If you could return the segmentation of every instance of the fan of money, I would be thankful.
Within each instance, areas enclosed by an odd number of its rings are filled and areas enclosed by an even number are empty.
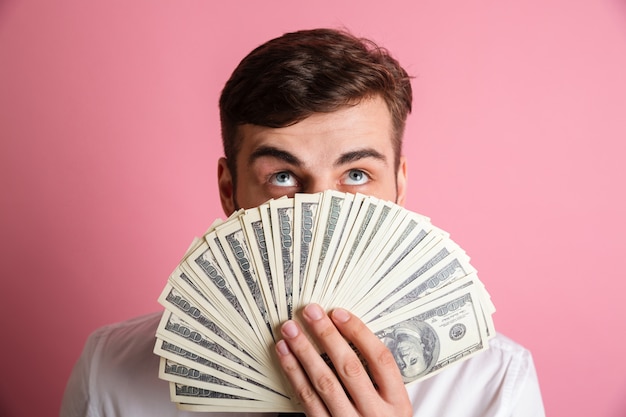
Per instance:
[[[327,191],[319,194],[297,194],[293,197],[272,200],[256,208],[238,211],[225,221],[216,221],[202,238],[197,238],[170,277],[159,299],[165,309],[156,336],[155,353],[160,356],[159,377],[170,382],[170,397],[180,409],[197,411],[286,412],[300,410],[278,365],[273,346],[280,337],[279,327],[286,319],[297,318],[299,309],[313,301],[328,309],[342,307],[359,316],[392,352],[406,384],[429,377],[487,348],[489,338],[495,335],[491,316],[495,310],[466,253],[427,218],[387,201],[364,195]]]

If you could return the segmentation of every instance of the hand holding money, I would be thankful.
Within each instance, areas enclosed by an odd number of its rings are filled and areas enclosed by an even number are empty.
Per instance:
[[[309,304],[303,310],[302,315],[309,331],[323,351],[331,367],[328,366],[294,321],[289,321],[282,326],[282,334],[285,340],[278,342],[276,349],[281,365],[291,384],[307,415],[320,416],[366,416],[371,415],[412,416],[412,409],[399,370],[391,353],[369,329],[359,319],[343,309],[335,309],[328,317],[318,304]],[[368,363],[367,371],[362,362]]]
[[[388,372],[400,372],[403,383],[411,383],[433,375],[451,365],[487,348],[494,331],[491,316],[495,310],[468,257],[445,233],[432,225],[428,219],[391,203],[371,197],[328,191],[323,193],[273,200],[256,208],[234,213],[227,221],[215,223],[201,239],[196,239],[170,278],[159,300],[165,309],[157,334],[155,353],[161,356],[160,377],[170,382],[172,400],[182,409],[202,411],[311,411],[322,404],[329,408],[328,398],[315,397],[313,403],[302,405],[293,393],[302,390],[305,373],[287,372],[289,383],[280,368],[295,363],[294,352],[310,382],[329,373],[324,358],[334,367],[344,387],[335,379],[331,388],[359,392],[359,398],[371,398],[363,393],[377,385],[383,400],[388,381],[395,380]],[[366,365],[370,375],[354,377],[345,374],[345,360],[355,360],[353,355]],[[390,352],[397,367],[368,366],[383,347]],[[315,307],[306,306],[315,302],[322,311],[320,320],[310,320]],[[304,323],[315,344],[308,342],[298,322]],[[351,311],[350,320],[343,322],[334,314]],[[362,322],[369,330],[360,332],[363,338],[354,335]],[[323,311],[335,311],[330,320]],[[290,338],[288,331],[295,329],[296,336]],[[346,406],[333,403],[332,408]],[[390,415],[401,415],[395,409]]]

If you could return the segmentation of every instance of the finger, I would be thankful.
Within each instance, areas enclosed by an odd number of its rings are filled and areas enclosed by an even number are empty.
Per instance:
[[[371,375],[378,387],[378,393],[385,401],[391,404],[399,404],[408,402],[406,391],[399,369],[392,354],[389,350],[375,334],[357,317],[345,310],[338,308],[332,311],[331,316],[333,322],[345,338],[353,343],[367,363],[368,369]]]
[[[358,410],[369,410],[380,405],[379,395],[359,358],[331,320],[323,311],[319,305],[309,304],[303,311],[303,316],[310,334],[314,337],[320,347],[329,357],[344,386]],[[328,401],[333,401],[321,395],[331,411],[331,406]]]
[[[298,360],[287,343],[291,343],[298,347],[300,352],[307,350],[306,343],[310,344],[296,323],[292,321],[287,321],[281,328],[281,332],[285,340],[281,340],[276,345],[276,350],[280,365],[294,390],[296,396],[302,405],[307,415],[324,417],[330,415],[323,402],[310,382],[309,378]],[[321,360],[318,355],[315,351],[315,356]]]

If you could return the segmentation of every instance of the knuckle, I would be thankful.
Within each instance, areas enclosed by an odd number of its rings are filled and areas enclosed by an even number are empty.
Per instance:
[[[378,366],[382,367],[397,366],[395,359],[392,353],[386,348],[384,348],[379,351],[379,353],[376,358],[376,362]]]
[[[323,395],[326,394],[331,393],[337,389],[337,382],[336,377],[326,374],[319,377],[316,381],[316,388],[319,393]]]
[[[336,332],[336,328],[333,326],[326,326],[319,331],[319,337],[322,339],[324,339],[328,337],[335,332]]]
[[[283,370],[287,373],[290,374],[294,373],[300,370],[300,365],[296,362],[283,362],[282,365]]]
[[[303,405],[312,404],[316,401],[317,396],[315,392],[311,387],[307,385],[300,388],[296,390],[296,395],[299,400]]]
[[[364,368],[358,358],[354,357],[346,361],[343,367],[343,372],[346,377],[353,378],[361,376],[364,372]]]

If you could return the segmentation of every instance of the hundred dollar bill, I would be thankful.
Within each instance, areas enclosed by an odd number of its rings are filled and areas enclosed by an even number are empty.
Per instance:
[[[238,332],[234,332],[226,325],[228,321],[209,303],[200,304],[187,294],[194,290],[183,283],[179,283],[182,291],[168,283],[158,300],[161,305],[185,319],[192,327],[202,330],[207,337],[244,361],[257,362],[265,366],[272,366],[272,359],[268,350],[259,349],[258,344],[249,344],[249,338],[244,337]]]
[[[206,314],[212,314],[208,309],[224,312],[223,304],[224,300],[219,300],[222,296],[214,291],[211,287],[216,284],[207,281],[196,274],[187,264],[182,263],[178,265],[170,276],[167,282],[179,291],[185,293],[189,298],[194,300],[203,307]],[[242,323],[246,326],[249,326],[247,319],[238,314],[227,314],[229,326],[233,326],[237,323]],[[220,320],[219,316],[212,316],[216,320]],[[225,315],[220,314],[221,318]]]
[[[396,214],[398,209],[396,205],[388,201],[380,201],[381,209],[372,226],[371,232],[366,235],[362,251],[360,256],[351,260],[352,268],[356,268],[358,273],[360,269],[366,269],[363,263],[372,261],[372,253],[376,254],[378,250],[377,246],[372,243],[381,241],[377,237],[379,233],[384,233],[384,231],[388,229]]]
[[[262,368],[260,364],[252,361],[246,361],[237,355],[235,355],[223,346],[215,342],[201,330],[194,327],[170,311],[165,311],[157,329],[157,338],[161,339],[187,350],[195,353],[226,368],[231,369],[235,374],[246,375],[260,382],[265,383],[269,386],[273,386],[272,379],[276,381],[281,381],[282,375],[280,371],[274,367]]]
[[[269,392],[265,393],[247,390],[217,377],[211,373],[206,373],[190,367],[162,357],[160,361],[159,374],[159,378],[171,382],[195,387],[206,391],[209,398],[249,399],[262,401],[273,400],[280,400],[280,396],[271,396]]]
[[[295,194],[294,199],[294,244],[293,263],[292,267],[294,272],[293,289],[293,293],[294,305],[300,306],[300,295],[303,288],[306,275],[307,267],[310,257],[317,219],[319,205],[322,197],[322,193],[314,194]]]
[[[212,273],[211,278],[215,285],[210,289],[224,311],[233,311],[245,318],[249,325],[244,329],[240,330],[248,334],[248,329],[252,329],[252,334],[256,336],[261,346],[267,346],[272,340],[271,333],[267,327],[255,301],[249,302],[253,298],[247,285],[242,279],[238,279],[235,270],[238,266],[231,264],[221,240],[215,230],[204,237],[210,250],[203,254],[202,260],[208,267],[208,271]],[[226,222],[219,227],[223,227],[230,222]],[[230,223],[235,222],[233,218]]]
[[[472,285],[467,285],[454,292],[412,309],[404,309],[404,320],[396,317],[367,324],[392,352],[405,383],[421,380],[436,374],[452,364],[470,357],[488,348],[487,331],[484,326],[480,289]]]
[[[330,279],[333,284],[331,284],[331,291],[336,292],[340,288],[342,279],[346,274],[353,258],[358,260],[369,235],[373,228],[369,227],[375,223],[371,220],[377,218],[379,213],[382,209],[382,205],[377,198],[370,197],[360,205],[359,213],[354,221],[354,225],[350,231],[343,250],[337,259],[337,266],[333,271]]]
[[[318,285],[318,280],[322,276],[320,283],[322,285],[325,275],[320,273],[326,257],[333,257],[334,253],[330,249],[335,245],[338,238],[343,233],[344,223],[354,195],[348,195],[335,191],[326,191],[322,199],[319,209],[320,211],[318,219],[319,223],[316,229],[316,234],[311,256],[311,260],[308,264],[307,275],[305,282],[304,290],[301,294],[302,300],[305,304],[316,300],[313,293],[321,291],[321,285]]]
[[[391,279],[397,284],[393,287],[385,286],[385,282],[381,281],[377,288],[373,289],[373,300],[366,306],[370,310],[363,314],[364,320],[371,320],[382,314],[386,314],[416,300],[476,271],[469,263],[469,258],[466,253],[451,241],[442,241],[439,245],[435,246],[425,257],[403,271],[393,271]]]
[[[375,237],[379,231],[387,229],[393,220],[397,211],[397,206],[390,202],[384,201],[377,202],[378,207],[374,213],[374,218],[370,220],[369,224],[360,240],[356,250],[356,254],[351,257],[347,266],[343,269],[341,282],[353,288],[348,292],[352,295],[350,299],[355,301],[354,292],[354,284],[362,285],[363,280],[372,272],[370,264],[379,250],[380,240]],[[327,296],[331,297],[334,301],[328,305],[347,307],[341,297],[347,295],[338,288],[327,292]]]
[[[281,321],[278,306],[282,296],[278,290],[277,282],[279,278],[276,269],[274,260],[274,250],[273,239],[271,231],[271,225],[269,225],[269,230],[266,230],[260,211],[269,211],[269,204],[264,204],[257,208],[247,210],[240,220],[246,232],[247,239],[250,243],[249,248],[255,263],[258,279],[261,286],[266,297],[266,306],[272,322],[277,323]]]
[[[331,297],[331,294],[335,291],[337,283],[337,276],[334,271],[342,268],[341,261],[341,256],[344,251],[350,252],[352,244],[350,239],[353,229],[359,229],[360,225],[357,222],[361,209],[366,198],[364,194],[356,194],[352,196],[348,193],[347,195],[352,197],[342,210],[345,214],[338,226],[340,229],[334,233],[327,251],[332,252],[332,256],[326,256],[324,261],[318,274],[324,277],[320,286],[314,289],[313,297],[320,304],[324,306],[326,299]]]
[[[365,321],[371,320],[390,306],[405,296],[414,299],[431,292],[455,280],[475,271],[469,264],[469,257],[453,242],[449,240],[444,240],[435,245],[422,257],[413,260],[402,268],[392,273],[388,280],[395,284],[390,287],[388,281],[382,280],[372,291],[372,296],[368,303],[362,305],[368,309],[362,316]],[[407,300],[404,304],[411,301]]]
[[[222,304],[215,301],[218,297],[206,291],[206,287],[198,285],[198,279],[191,270],[180,264],[171,275],[166,286],[158,301],[162,304],[162,299],[167,293],[167,286],[169,285],[188,298],[188,300],[193,300],[200,310],[206,314],[214,320],[222,320],[226,319],[231,324],[244,327],[248,325],[248,321],[243,319],[239,314],[228,314],[228,310],[223,308]]]
[[[209,413],[230,412],[251,413],[259,413],[263,412],[280,413],[302,412],[304,410],[295,403],[286,404],[284,403],[271,403],[254,400],[249,400],[245,399],[239,400],[217,400],[207,399],[205,395],[199,395],[191,396],[185,391],[194,387],[184,387],[185,393],[174,393],[174,388],[171,387],[171,396],[173,401],[181,401],[177,404],[177,408],[183,411],[187,411]]]
[[[270,411],[287,412],[294,409],[294,405],[288,401],[281,402],[277,401],[273,401],[269,402],[234,396],[222,396],[209,390],[177,383],[170,383],[170,396],[172,400],[177,403],[177,408],[185,411],[208,412],[257,412]]]
[[[254,400],[257,404],[261,401],[243,395],[248,393],[241,391],[239,395],[232,393],[233,390],[227,390],[231,392],[221,392],[226,389],[224,386],[220,392],[210,388],[204,388],[199,385],[207,385],[200,382],[193,381],[195,385],[191,386],[177,381],[173,381],[174,383],[170,384],[171,392],[171,399],[176,402],[189,401],[192,397],[195,402],[201,399],[207,401],[214,406],[220,405],[224,407],[228,407],[232,408],[242,401],[247,401]],[[165,372],[161,370],[159,377],[163,378],[168,376]]]
[[[332,274],[336,266],[337,258],[343,247],[347,236],[351,230],[353,225],[350,221],[355,219],[365,196],[361,194],[354,195],[346,193],[341,208],[340,213],[333,230],[332,236],[328,236],[327,244],[322,246],[322,261],[319,265],[316,271],[315,280],[320,281],[320,285],[314,286],[312,296],[314,300],[321,302],[324,296],[325,292],[329,290],[330,283],[329,278]]]
[[[258,207],[261,218],[264,232],[271,244],[267,244],[268,260],[272,274],[272,287],[274,295],[277,301],[276,309],[276,313],[279,321],[281,318],[280,314],[281,309],[280,305],[283,303],[284,293],[284,286],[282,276],[279,275],[277,271],[277,260],[280,256],[275,253],[275,247],[273,235],[273,229],[278,226],[272,224],[271,212],[269,203],[273,200],[269,200],[268,202]],[[282,198],[278,200],[285,199],[286,198]]]
[[[215,232],[231,268],[248,305],[251,314],[261,339],[262,345],[269,346],[274,342],[273,330],[265,300],[267,299],[271,300],[271,294],[264,294],[256,273],[246,237],[243,227],[240,221],[232,221],[219,226]]]
[[[218,252],[214,252],[209,245],[209,241],[215,241],[216,239],[214,230],[206,235],[204,240],[185,260],[180,266],[183,271],[189,277],[198,277],[194,281],[203,292],[217,307],[226,311],[230,308],[246,322],[248,327],[254,330],[254,326],[250,321],[251,316],[248,311],[248,306],[243,303],[244,298],[238,286],[232,284],[236,282],[233,274],[229,269],[223,270],[215,257],[222,255]]]
[[[185,259],[191,256],[192,253],[205,243],[204,239],[196,237],[192,241],[184,255],[180,264],[175,269],[168,280],[173,282],[179,279],[184,281],[190,285],[194,289],[195,293],[201,296],[203,300],[209,302],[206,295],[207,289],[202,280],[199,278],[190,270],[184,264]],[[220,219],[213,220],[214,221],[206,232],[208,235],[215,227],[224,222]]]
[[[351,285],[345,277],[349,277],[352,270],[358,263],[359,259],[366,248],[371,234],[378,226],[376,225],[384,207],[384,202],[374,197],[368,197],[362,203],[354,225],[350,231],[343,249],[337,260],[337,265],[332,272],[330,279],[331,283],[329,287],[325,292],[322,305],[327,306],[340,305],[343,300],[336,298],[341,295],[341,288],[345,285]]]
[[[479,298],[477,305],[482,314],[483,320],[481,324],[481,329],[485,331],[485,334],[489,339],[495,335],[495,330],[493,326],[493,320],[491,315],[493,306],[489,299],[489,295],[485,288],[484,284],[480,281],[476,273],[472,273],[469,275],[459,279],[441,288],[437,291],[416,300],[393,311],[388,312],[384,315],[379,316],[370,323],[394,323],[405,319],[415,314],[416,309],[422,308],[422,306],[431,303],[455,293],[457,294],[470,288],[476,293]]]
[[[406,258],[418,258],[434,243],[447,238],[447,234],[439,229],[433,227],[431,223],[423,220],[422,216],[404,210],[402,216],[396,216],[401,220],[393,236],[384,236],[379,253],[372,264],[377,265],[376,270],[380,270],[384,276],[394,269]]]
[[[378,311],[376,317],[387,314],[415,301],[454,281],[476,272],[469,262],[469,257],[463,252],[457,251],[448,255],[421,275],[412,274],[410,278],[415,276],[417,278],[400,290],[391,294],[373,308],[370,314],[374,314]]]
[[[360,257],[353,262],[357,265],[350,271],[350,279],[357,279],[363,284],[358,286],[361,292],[360,297],[364,296],[367,291],[380,279],[380,275],[376,280],[372,275],[372,272],[377,271],[380,267],[389,257],[393,255],[397,258],[399,254],[398,248],[404,248],[412,242],[406,240],[415,226],[414,221],[418,220],[414,215],[396,204],[389,202],[384,202],[384,219],[379,220],[380,224],[379,231],[369,239],[368,245]],[[406,253],[413,255],[413,250]],[[421,243],[419,239],[415,244]],[[358,299],[354,295],[352,299]]]
[[[372,288],[380,284],[390,272],[396,268],[402,261],[409,262],[407,257],[415,252],[420,250],[420,245],[432,230],[430,223],[422,221],[412,216],[405,216],[398,228],[397,237],[390,239],[390,243],[386,244],[383,242],[374,241],[374,245],[381,246],[380,252],[384,255],[378,257],[378,262],[370,266],[369,270],[358,275],[348,274],[345,281],[351,283],[358,280],[359,284],[357,288],[351,290],[348,288],[337,288],[336,294],[343,297],[336,300],[333,305],[341,305],[356,312],[355,307],[359,303],[366,298],[374,298],[372,295]]]
[[[272,414],[277,413],[287,413],[286,416],[290,413],[302,413],[304,410],[300,407],[299,409],[296,405],[292,405],[289,407],[283,407],[282,405],[278,404],[274,407],[263,409],[251,406],[256,403],[252,403],[249,407],[246,403],[239,406],[237,406],[237,412],[244,413],[259,413],[268,411]],[[232,407],[214,406],[210,401],[209,404],[192,404],[180,403],[175,406],[182,411],[191,411],[199,413],[214,413],[234,411]]]
[[[240,406],[242,401],[255,400],[254,406],[261,409],[270,410],[278,404],[283,408],[291,407],[292,403],[288,397],[277,394],[267,390],[257,390],[254,386],[249,390],[216,378],[213,374],[200,371],[166,358],[161,358],[159,373],[160,378],[170,382],[170,386],[174,388],[174,400],[188,400],[189,395],[195,395],[209,401],[211,405],[233,406],[233,400]]]
[[[241,374],[186,349],[161,339],[157,338],[154,350],[155,354],[185,366],[213,376],[219,380],[224,382],[225,385],[239,387],[249,391],[260,393],[269,398],[274,395],[286,396],[280,392],[284,391],[284,387],[275,381],[269,381],[262,376],[248,373]],[[265,384],[269,382],[270,386]]]
[[[269,203],[271,223],[274,226],[271,231],[274,246],[275,262],[277,276],[280,277],[278,288],[279,294],[283,294],[279,298],[278,307],[280,321],[286,320],[293,315],[293,286],[294,273],[293,268],[294,240],[294,208],[293,199],[285,199],[281,200],[274,200]]]
[[[381,275],[381,279],[394,269],[404,260],[408,257],[416,259],[428,243],[441,240],[443,235],[433,231],[433,227],[430,223],[421,221],[408,217],[407,222],[402,229],[402,233],[394,243],[392,247],[382,260],[377,270]],[[377,285],[378,280],[374,281]]]

